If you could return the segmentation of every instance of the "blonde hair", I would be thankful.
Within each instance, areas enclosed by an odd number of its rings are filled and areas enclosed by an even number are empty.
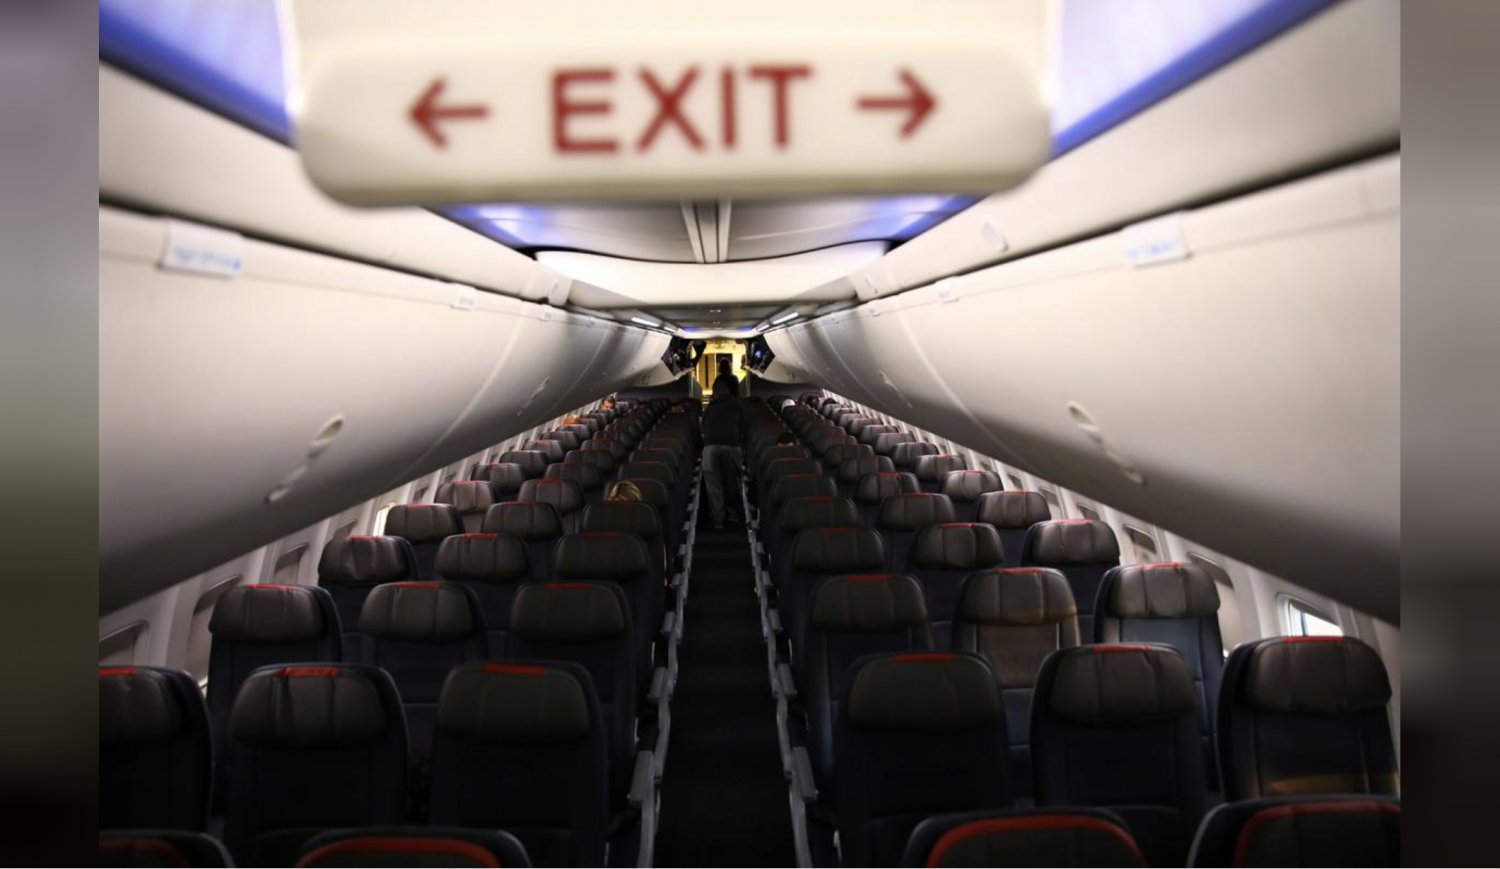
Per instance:
[[[628,480],[621,480],[612,484],[606,495],[606,501],[615,501],[638,502],[644,500],[644,494],[637,484]]]

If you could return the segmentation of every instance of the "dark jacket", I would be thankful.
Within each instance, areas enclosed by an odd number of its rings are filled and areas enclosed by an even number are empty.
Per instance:
[[[714,445],[743,446],[744,434],[748,419],[745,409],[738,398],[731,396],[721,396],[712,400],[701,416],[704,446]]]
[[[729,394],[738,396],[739,391],[739,379],[731,373],[720,373],[716,378],[711,389],[711,393],[718,393],[720,382],[727,382]]]

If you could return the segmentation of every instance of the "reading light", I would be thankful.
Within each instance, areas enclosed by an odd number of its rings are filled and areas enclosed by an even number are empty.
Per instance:
[[[772,325],[779,325],[783,323],[788,322],[801,316],[800,312],[793,311],[772,320]]]

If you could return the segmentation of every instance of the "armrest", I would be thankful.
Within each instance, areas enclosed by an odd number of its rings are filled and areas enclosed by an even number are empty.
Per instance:
[[[650,750],[642,750],[636,754],[630,789],[626,799],[632,807],[639,809],[654,802],[653,796],[655,779],[654,772],[654,753]]]
[[[658,667],[654,669],[650,686],[648,690],[647,699],[653,702],[659,701],[665,694],[667,686],[667,669],[664,667]]]
[[[660,630],[661,635],[669,636],[673,633],[675,626],[677,613],[674,611],[669,611],[664,614],[663,621]]]
[[[798,695],[794,677],[788,664],[784,662],[777,663],[776,671],[780,688],[783,696],[790,700],[796,698]]]
[[[818,792],[811,765],[809,756],[805,747],[799,747],[793,748],[793,785],[797,796],[805,803],[815,803],[818,797]]]
[[[783,628],[779,614],[779,609],[770,609],[768,612],[768,621],[773,632],[779,634],[783,632]]]

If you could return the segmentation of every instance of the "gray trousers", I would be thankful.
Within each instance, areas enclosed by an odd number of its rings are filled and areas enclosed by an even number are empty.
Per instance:
[[[739,472],[742,462],[743,451],[740,446],[710,445],[704,448],[704,478],[711,518],[716,526],[724,523],[726,516],[726,488],[734,499],[728,510],[729,515],[738,518],[743,512],[738,490]]]

